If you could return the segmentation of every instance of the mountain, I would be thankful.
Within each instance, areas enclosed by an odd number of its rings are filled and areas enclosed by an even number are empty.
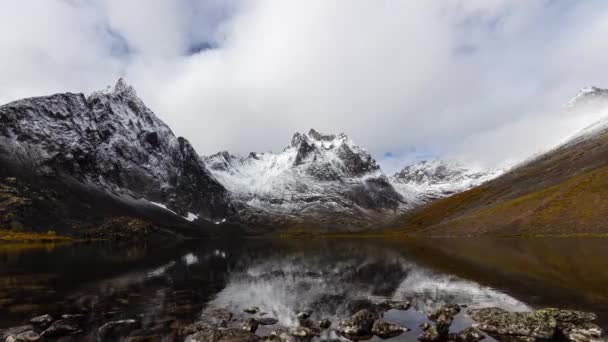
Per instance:
[[[132,88],[122,78],[112,87],[89,95],[69,93],[23,99],[0,106],[0,163],[3,167],[0,176],[6,177],[12,183],[15,176],[19,182],[27,181],[27,189],[52,187],[65,204],[69,198],[81,206],[98,207],[103,214],[101,203],[122,215],[131,213],[134,206],[141,212],[146,210],[159,212],[177,218],[179,222],[200,219],[221,219],[230,214],[231,210],[227,191],[210,174],[188,141],[175,135],[143,102]],[[79,211],[63,208],[75,216]]]
[[[606,113],[606,118],[579,132],[552,150],[524,162],[498,177],[475,188],[432,202],[405,215],[389,230],[410,234],[437,235],[548,235],[575,234],[608,234],[606,219],[608,212],[608,90],[591,87],[583,90],[567,104],[565,110],[580,113],[592,110]]]
[[[455,161],[439,159],[432,160],[424,160],[405,167],[399,172],[390,177],[390,181],[394,188],[403,196],[413,203],[422,204],[460,192],[470,189],[496,177],[501,174],[502,170],[484,170],[479,168],[469,167]]]
[[[323,134],[312,129],[306,134],[296,133],[287,147],[280,153],[252,153],[243,158],[236,157],[224,151],[205,158],[204,162],[213,175],[232,195],[236,202],[240,203],[240,215],[250,223],[268,221],[274,224],[285,224],[290,225],[312,223],[325,225],[326,230],[333,227],[350,228],[360,225],[370,225],[370,219],[397,212],[409,206],[395,190],[376,162],[368,152],[354,144],[346,135]]]

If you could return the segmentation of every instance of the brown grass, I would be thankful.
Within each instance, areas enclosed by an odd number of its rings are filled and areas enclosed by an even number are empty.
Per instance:
[[[19,232],[7,230],[0,229],[0,242],[24,242],[28,243],[31,242],[65,242],[74,241],[69,237],[59,236],[52,232],[43,233],[25,232]]]

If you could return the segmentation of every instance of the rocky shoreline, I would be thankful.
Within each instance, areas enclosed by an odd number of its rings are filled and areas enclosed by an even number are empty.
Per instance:
[[[164,334],[157,327],[149,327],[137,318],[114,320],[99,323],[94,327],[88,324],[86,314],[66,314],[56,317],[46,314],[32,318],[27,324],[0,330],[1,341],[12,342],[51,341],[125,341],[133,342],[152,341],[219,342],[253,341],[268,342],[333,341],[361,341],[375,338],[390,339],[413,331],[412,327],[406,327],[384,319],[384,314],[392,310],[403,311],[410,310],[410,303],[406,301],[386,301],[374,303],[368,300],[355,300],[347,303],[353,314],[349,317],[333,322],[326,318],[314,321],[311,309],[295,312],[298,323],[290,327],[278,325],[281,317],[275,318],[258,307],[243,308],[243,312],[235,313],[225,309],[216,309],[203,313],[200,320],[187,325],[174,324],[171,320],[165,321]],[[446,304],[426,313],[427,320],[418,327],[422,334],[409,336],[407,340],[462,342],[475,342],[491,337],[499,341],[588,341],[593,342],[608,341],[601,327],[594,323],[597,317],[594,313],[550,308],[524,312],[512,312],[496,307],[464,309],[466,305]],[[462,313],[476,323],[458,332],[451,332],[450,328],[455,317]]]

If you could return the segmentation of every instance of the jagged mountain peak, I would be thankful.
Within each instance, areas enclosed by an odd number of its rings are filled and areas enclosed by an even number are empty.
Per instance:
[[[213,179],[192,147],[186,139],[176,137],[168,126],[151,111],[123,79],[119,79],[115,85],[102,91],[93,92],[88,98],[81,94],[65,93],[20,100],[0,107],[0,118],[3,122],[0,132],[0,156],[5,155],[11,164],[35,164],[39,173],[68,175],[78,181],[103,191],[161,203],[178,213],[192,212],[207,217],[223,216],[226,212],[225,189]]]
[[[279,215],[317,220],[323,217],[336,221],[346,216],[360,218],[370,214],[367,210],[396,210],[403,204],[401,197],[392,187],[376,162],[368,152],[354,144],[345,134],[324,134],[312,129],[307,133],[295,133],[290,144],[280,153],[250,153],[248,157],[236,158],[226,151],[204,158],[205,164],[219,182],[223,185],[239,200],[247,203],[251,208]]]
[[[350,140],[344,133],[337,134],[327,134],[319,132],[313,128],[311,128],[308,133],[304,133],[296,132],[293,136],[290,146],[293,147],[297,147],[304,143],[304,144],[313,145],[326,149],[330,149],[338,146],[342,144],[347,142],[351,144],[353,143]]]
[[[134,87],[127,83],[124,77],[119,77],[117,81],[116,81],[114,85],[108,85],[105,89],[93,92],[91,95],[128,95],[132,97],[138,97]]]

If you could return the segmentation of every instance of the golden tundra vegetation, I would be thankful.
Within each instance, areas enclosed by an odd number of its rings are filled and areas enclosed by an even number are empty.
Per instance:
[[[522,164],[496,179],[481,186],[449,197],[432,202],[402,217],[385,232],[392,234],[439,236],[608,236],[608,226],[606,222],[608,211],[608,132],[601,132],[591,137],[578,139]]]

